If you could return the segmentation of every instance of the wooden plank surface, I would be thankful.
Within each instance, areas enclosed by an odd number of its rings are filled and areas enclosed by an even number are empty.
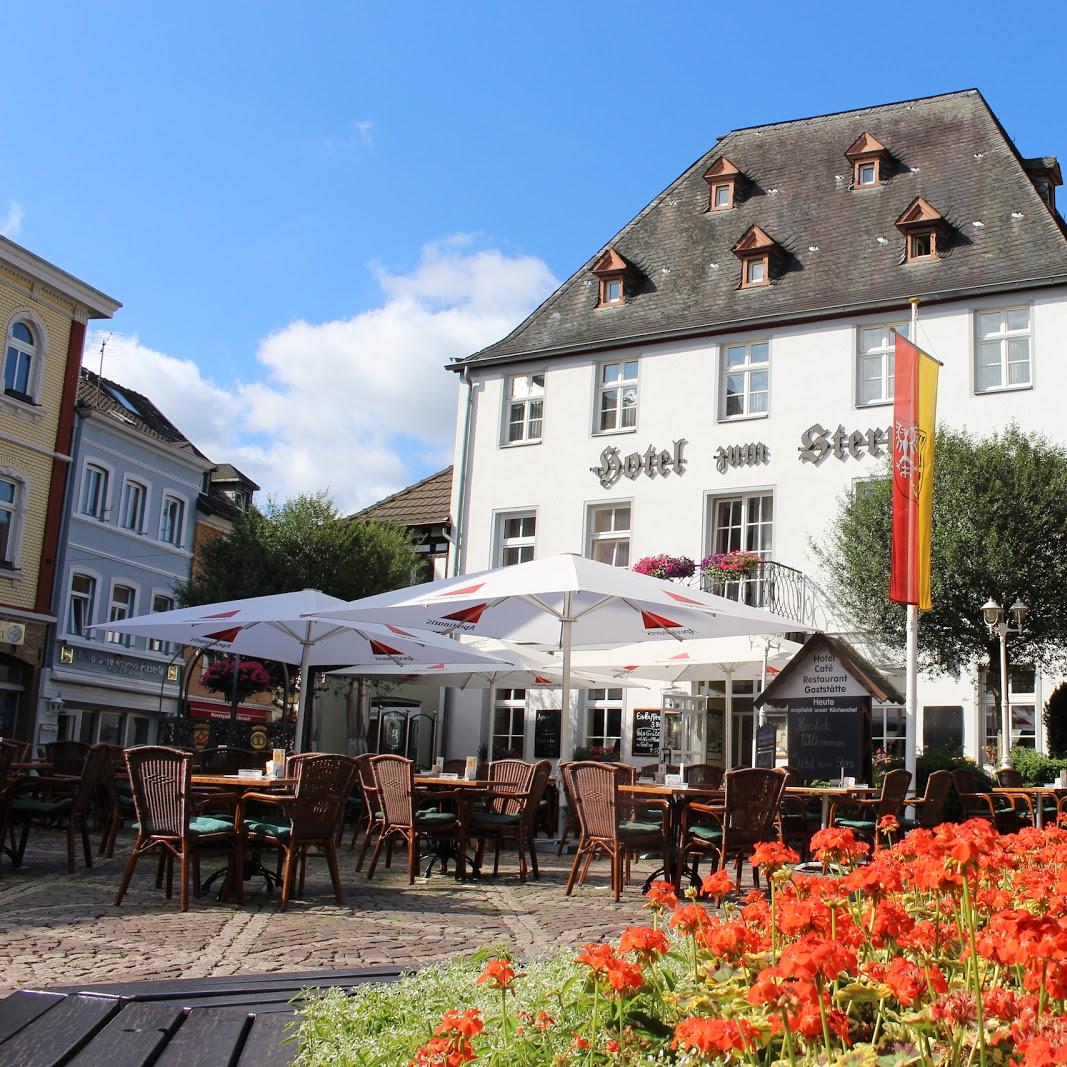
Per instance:
[[[205,1067],[209,1064],[218,1064],[225,1067],[235,1062],[245,1041],[245,1035],[251,1025],[253,1016],[246,1010],[230,1008],[212,1008],[192,1009],[155,1062],[155,1067]]]
[[[33,991],[19,990],[0,1001],[0,1044],[60,1002],[62,997],[54,993]]]
[[[288,1027],[293,1021],[293,1016],[286,1014],[262,1014],[254,1017],[239,1058],[236,1067],[282,1067],[293,1062],[298,1054],[299,1048],[297,1042],[284,1043],[289,1035]]]
[[[74,1067],[144,1067],[151,1063],[183,1020],[184,1012],[179,1005],[170,1003],[134,1002],[125,1005],[69,1063]]]
[[[69,1057],[92,1040],[108,1021],[122,1010],[122,1002],[113,999],[88,996],[66,996],[47,1012],[22,1029],[9,1040],[0,1044],[0,1062],[9,1067],[55,1067],[68,1062]]]
[[[237,775],[224,775],[192,774],[191,779],[191,785],[210,785],[234,787],[250,791],[273,791],[291,789],[295,787],[297,779],[293,778],[248,777]]]

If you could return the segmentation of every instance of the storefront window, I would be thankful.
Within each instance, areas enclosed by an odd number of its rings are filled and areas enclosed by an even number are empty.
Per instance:
[[[612,752],[617,757],[621,747],[621,727],[623,704],[623,692],[621,688],[589,690],[587,696],[587,716],[586,745],[590,748],[597,748]]]
[[[905,754],[905,709],[899,705],[874,705],[872,709],[872,742],[875,765],[891,761],[903,761]]]
[[[500,689],[495,692],[492,747],[491,759],[523,758],[526,694],[525,689]]]

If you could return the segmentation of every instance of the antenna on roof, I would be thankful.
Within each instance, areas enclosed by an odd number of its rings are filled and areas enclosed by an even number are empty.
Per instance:
[[[111,331],[101,339],[99,357],[99,370],[98,375],[101,379],[103,376],[103,369],[104,357],[106,346],[112,335]]]

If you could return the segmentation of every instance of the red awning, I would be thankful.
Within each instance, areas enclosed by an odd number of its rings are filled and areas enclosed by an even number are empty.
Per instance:
[[[228,704],[191,700],[188,705],[190,717],[201,719],[230,719],[230,708]],[[237,710],[237,720],[244,722],[270,722],[272,718],[272,710],[271,706],[240,704]]]

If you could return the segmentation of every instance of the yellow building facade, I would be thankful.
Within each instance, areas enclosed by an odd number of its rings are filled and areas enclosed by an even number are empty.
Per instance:
[[[70,456],[78,376],[89,319],[111,318],[121,304],[6,238],[0,238],[0,324],[4,338],[0,399],[0,736],[30,739],[43,652],[49,625],[55,622],[52,607],[56,560]]]

